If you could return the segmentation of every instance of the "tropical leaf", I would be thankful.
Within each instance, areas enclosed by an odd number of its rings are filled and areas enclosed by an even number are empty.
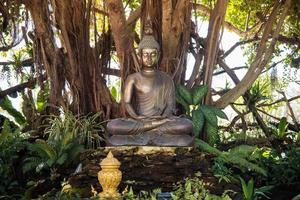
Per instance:
[[[208,142],[210,145],[214,145],[218,139],[218,126],[213,126],[212,124],[208,123],[206,123],[207,138]]]
[[[240,178],[241,183],[242,187],[243,193],[245,200],[253,200],[254,192],[254,183],[253,179],[249,180],[249,182],[247,183],[243,180],[245,179]]]
[[[116,88],[116,87],[112,86],[110,90],[112,96],[116,101],[118,96],[118,92]]]
[[[67,160],[68,158],[68,154],[67,153],[63,153],[57,160],[57,162],[59,165],[63,165]]]
[[[176,95],[176,101],[183,106],[186,112],[189,113],[190,111],[189,105],[183,98],[179,93],[177,90]]]
[[[203,113],[202,114],[201,110],[197,109],[198,110],[193,110],[192,113],[193,130],[193,134],[197,137],[198,137],[200,132],[203,128],[203,127],[205,120]]]
[[[288,126],[287,119],[286,117],[282,117],[280,120],[278,127],[278,136],[280,139],[284,138],[284,137],[286,134],[286,129]]]
[[[180,96],[184,98],[183,99],[190,105],[193,104],[193,100],[191,92],[188,90],[186,86],[180,85],[178,87],[178,91]]]
[[[215,114],[217,116],[223,119],[227,119],[228,121],[228,118],[226,114],[225,115],[225,111],[224,113],[220,108],[211,106],[209,106],[213,111]]]
[[[49,95],[49,88],[44,88],[46,89],[41,90],[43,89],[39,90],[39,91],[37,95],[37,111],[40,112],[41,112],[46,108],[47,102]]]
[[[21,125],[27,122],[26,121],[26,120],[22,114],[14,108],[11,102],[8,98],[9,97],[4,97],[0,103],[0,107],[4,110],[5,110],[14,118],[17,123]]]
[[[49,159],[52,158],[57,157],[55,150],[52,146],[45,141],[41,139],[37,139],[34,144],[35,147],[36,145],[37,149],[44,151],[47,155]]]
[[[204,115],[206,120],[213,126],[217,126],[218,124],[217,118],[215,113],[213,109],[211,109],[211,107],[206,105],[202,105],[200,108],[200,109]]]
[[[193,104],[196,105],[200,104],[201,101],[203,97],[204,97],[208,90],[208,86],[206,85],[200,85],[202,86],[197,86],[194,88],[193,89],[193,96],[192,94],[193,100]]]

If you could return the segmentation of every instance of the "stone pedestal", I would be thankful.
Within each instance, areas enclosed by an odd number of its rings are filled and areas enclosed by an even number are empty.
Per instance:
[[[149,132],[142,133],[138,135],[113,135],[109,137],[106,138],[106,142],[108,146],[144,146],[148,145],[149,146],[178,147],[188,147],[193,146],[194,142],[194,137],[191,136],[186,134],[180,135],[161,134],[156,132],[149,131]]]
[[[165,191],[171,191],[174,183],[181,181],[188,177],[192,177],[197,172],[201,172],[204,182],[206,182],[212,186],[216,181],[209,169],[210,164],[209,159],[211,155],[200,152],[191,147],[154,147],[140,146],[136,147],[112,147],[100,148],[96,150],[91,150],[84,152],[81,156],[83,167],[82,172],[75,174],[69,178],[69,183],[74,187],[86,187],[89,189],[92,184],[98,191],[101,189],[97,180],[97,174],[100,169],[98,162],[106,157],[107,153],[111,150],[114,155],[121,163],[121,169],[123,176],[119,190],[121,193],[127,185],[132,187],[135,192],[142,190],[149,190],[157,188],[161,188]]]

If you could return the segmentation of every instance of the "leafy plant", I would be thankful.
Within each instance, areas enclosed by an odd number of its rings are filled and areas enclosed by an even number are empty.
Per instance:
[[[184,183],[179,184],[174,187],[174,191],[172,193],[172,199],[177,200],[185,199],[192,200],[231,200],[231,199],[226,193],[226,192],[221,196],[214,195],[209,193],[209,191],[204,187],[204,183],[203,183],[198,174],[198,176],[192,179],[186,179]]]
[[[274,187],[272,186],[264,186],[256,189],[255,187],[254,189],[254,181],[252,177],[247,183],[246,183],[244,179],[240,177],[241,184],[243,193],[244,200],[256,200],[258,197],[263,196],[269,199],[269,197],[265,194],[267,193]]]
[[[140,193],[139,194],[135,194],[131,186],[129,190],[128,191],[127,186],[124,191],[122,193],[122,199],[127,200],[156,200],[156,195],[161,192],[161,190],[160,188],[154,189],[155,190],[149,192],[145,191],[140,191]]]
[[[288,133],[287,130],[288,124],[287,119],[286,117],[282,117],[280,120],[279,125],[278,123],[278,128],[277,128],[273,126],[271,126],[271,130],[274,135],[279,139],[281,139],[281,140],[285,138]]]
[[[257,164],[257,162],[260,157],[259,153],[255,151],[257,148],[253,146],[243,145],[238,146],[233,148],[228,151],[221,151],[205,142],[199,139],[198,138],[195,142],[196,147],[206,152],[214,154],[216,156],[215,160],[230,164],[234,166],[236,166],[242,170],[246,171],[251,170],[261,174],[265,176],[267,176],[267,171]]]
[[[11,115],[18,124],[22,125],[26,123],[26,120],[22,114],[14,108],[11,102],[8,97],[2,97],[4,98],[0,98],[0,106],[3,110],[7,111],[8,114]]]
[[[83,149],[83,146],[79,144],[78,139],[72,132],[67,132],[62,135],[59,139],[55,140],[49,140],[47,141],[39,139],[29,146],[29,150],[31,151],[32,156],[25,159],[25,163],[23,167],[23,172],[27,172],[33,169],[37,172],[41,172],[44,168],[53,171],[52,175],[55,175],[56,169],[61,166],[65,166],[66,167],[74,161],[75,159]]]
[[[261,155],[261,159],[260,161],[264,167],[268,170],[268,175],[265,179],[266,184],[275,186],[286,185],[292,187],[296,187],[299,191],[300,179],[300,149],[295,143],[290,145],[286,145],[286,149],[279,151],[275,149],[266,149],[262,151]]]
[[[69,111],[65,111],[62,116],[51,116],[48,118],[48,122],[45,129],[45,133],[49,141],[55,141],[62,140],[67,134],[71,133],[78,138],[79,143],[84,145],[88,148],[96,148],[100,146],[100,142],[104,139],[99,134],[103,132],[103,128],[100,121],[100,112],[93,115],[81,116],[82,117],[76,116]]]
[[[223,182],[224,180],[227,184],[228,183],[235,181],[236,179],[233,174],[233,170],[226,166],[226,164],[223,160],[219,159],[215,159],[214,161],[215,161],[212,167],[213,173],[216,178],[218,178],[219,183]]]
[[[18,180],[17,181],[14,165],[14,163],[19,157],[18,153],[23,149],[25,148],[27,144],[19,129],[12,130],[11,127],[10,122],[6,119],[4,122],[1,133],[0,134],[0,178],[1,176],[0,183],[0,194],[4,194],[10,190],[14,190],[12,189],[18,187],[20,188]]]
[[[264,80],[257,80],[252,86],[249,91],[250,99],[251,102],[258,103],[259,101],[268,100],[270,95],[267,93],[269,93],[270,83],[268,81]]]
[[[188,115],[193,123],[193,132],[196,137],[198,137],[200,133],[204,128],[207,133],[208,139],[208,144],[214,144],[218,137],[218,117],[225,119],[227,119],[226,114],[220,109],[216,107],[205,105],[201,105],[201,101],[208,91],[208,87],[206,85],[196,86],[190,90],[185,86],[179,85],[176,95],[177,102],[181,104],[185,109]]]

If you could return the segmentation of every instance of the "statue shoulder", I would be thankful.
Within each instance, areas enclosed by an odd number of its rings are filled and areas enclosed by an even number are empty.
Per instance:
[[[135,80],[140,76],[138,71],[137,73],[136,71],[136,73],[131,74],[127,76],[126,80],[128,81]]]
[[[159,75],[165,80],[168,82],[172,82],[173,84],[173,80],[172,77],[168,74],[164,72],[160,71],[158,71]]]

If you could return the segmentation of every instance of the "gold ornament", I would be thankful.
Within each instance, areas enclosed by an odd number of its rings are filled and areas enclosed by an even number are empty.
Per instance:
[[[113,155],[110,151],[105,159],[104,158],[100,164],[102,170],[98,172],[98,179],[101,186],[102,186],[103,192],[99,193],[100,200],[101,199],[107,199],[105,198],[114,199],[118,199],[122,196],[118,193],[117,188],[121,181],[122,175],[121,170],[120,172],[119,168],[121,164]]]

